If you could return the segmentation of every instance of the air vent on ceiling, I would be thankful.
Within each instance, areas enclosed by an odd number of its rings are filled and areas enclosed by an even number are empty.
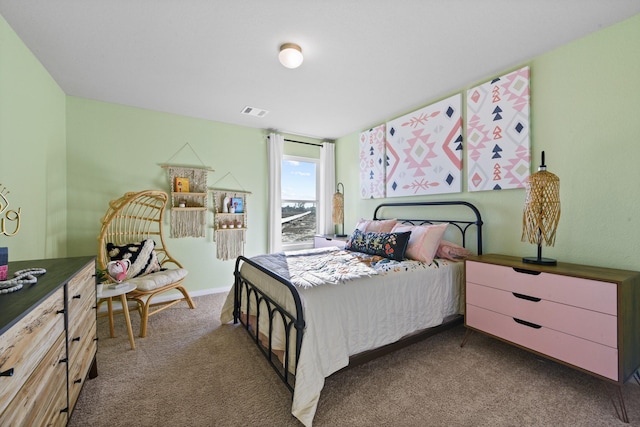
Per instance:
[[[242,114],[254,116],[259,117],[264,117],[268,112],[269,111],[265,110],[248,106],[245,106],[241,112]]]

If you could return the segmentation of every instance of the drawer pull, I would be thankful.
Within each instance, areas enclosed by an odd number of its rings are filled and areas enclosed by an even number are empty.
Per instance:
[[[538,275],[542,272],[538,271],[534,271],[520,268],[512,267],[514,271],[518,272],[519,273],[534,275]]]
[[[73,340],[71,341],[78,342],[80,341],[80,337],[76,337],[71,339]]]
[[[523,299],[528,301],[537,302],[541,301],[541,298],[534,297],[518,293],[512,292],[513,295],[517,298]]]
[[[65,312],[65,310],[64,309],[56,311],[56,314],[64,314]]]
[[[79,294],[77,295],[75,295],[71,298],[76,299],[80,299],[81,297],[81,295]]]
[[[64,359],[60,359],[59,362],[60,363],[67,363],[68,361],[68,359],[66,358],[62,358]]]
[[[60,413],[68,413],[68,407],[62,409],[61,408]]]
[[[0,377],[4,376],[8,377],[13,376],[14,372],[14,368],[11,368],[5,371],[1,372],[0,373]]]
[[[75,381],[74,379],[74,384],[78,384],[82,382],[82,380],[80,379],[76,379]]]
[[[542,326],[516,318],[513,318],[513,320],[517,323],[530,327],[536,329],[540,329]]]

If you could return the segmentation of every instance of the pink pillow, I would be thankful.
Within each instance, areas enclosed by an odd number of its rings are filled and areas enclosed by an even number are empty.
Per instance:
[[[367,220],[361,219],[356,226],[356,229],[366,233],[370,232],[385,233],[390,233],[397,222],[397,219],[381,220]]]
[[[408,258],[430,264],[435,256],[441,240],[447,228],[448,222],[442,224],[417,226],[396,224],[392,231],[397,232],[412,231],[405,254]]]
[[[461,246],[451,242],[444,240],[442,240],[439,245],[438,249],[436,253],[436,257],[450,260],[455,261],[459,261],[473,254],[472,252]]]

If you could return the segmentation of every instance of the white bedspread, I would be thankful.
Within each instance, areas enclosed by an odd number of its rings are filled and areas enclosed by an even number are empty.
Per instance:
[[[350,280],[345,283],[300,288],[299,292],[303,305],[306,327],[303,338],[300,356],[295,373],[296,377],[292,409],[292,414],[306,426],[311,426],[325,378],[348,365],[349,357],[356,354],[392,343],[413,332],[441,324],[447,316],[463,312],[463,263],[437,259],[430,266],[414,261],[399,262],[386,260],[378,266],[376,275]],[[221,314],[221,320],[224,324],[232,320],[233,290],[227,298]],[[243,274],[255,284],[260,273],[246,264],[246,272],[243,266]],[[285,292],[281,289],[274,291],[276,300],[284,301],[285,306],[290,307]],[[284,288],[276,284],[276,288]]]

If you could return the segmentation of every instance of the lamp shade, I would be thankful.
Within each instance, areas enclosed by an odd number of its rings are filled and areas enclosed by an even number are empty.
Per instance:
[[[526,182],[526,196],[523,214],[523,220],[522,241],[526,240],[530,243],[538,245],[538,256],[537,261],[525,259],[525,262],[545,263],[541,258],[541,246],[543,243],[547,246],[553,246],[555,243],[556,232],[560,217],[560,198],[559,193],[560,185],[560,181],[558,177],[552,173],[547,171],[544,162],[544,151],[542,154],[542,163],[537,172],[531,175]],[[549,260],[549,263],[555,264],[555,260]]]
[[[332,217],[333,223],[341,225],[340,233],[337,233],[336,236],[341,237],[347,236],[344,233],[344,187],[342,183],[338,183],[336,186],[336,191],[333,196],[332,203]],[[340,191],[340,187],[342,187],[342,192]]]
[[[284,67],[292,69],[299,67],[303,61],[302,49],[299,45],[292,43],[285,43],[280,46],[280,51],[278,57],[280,62]]]

